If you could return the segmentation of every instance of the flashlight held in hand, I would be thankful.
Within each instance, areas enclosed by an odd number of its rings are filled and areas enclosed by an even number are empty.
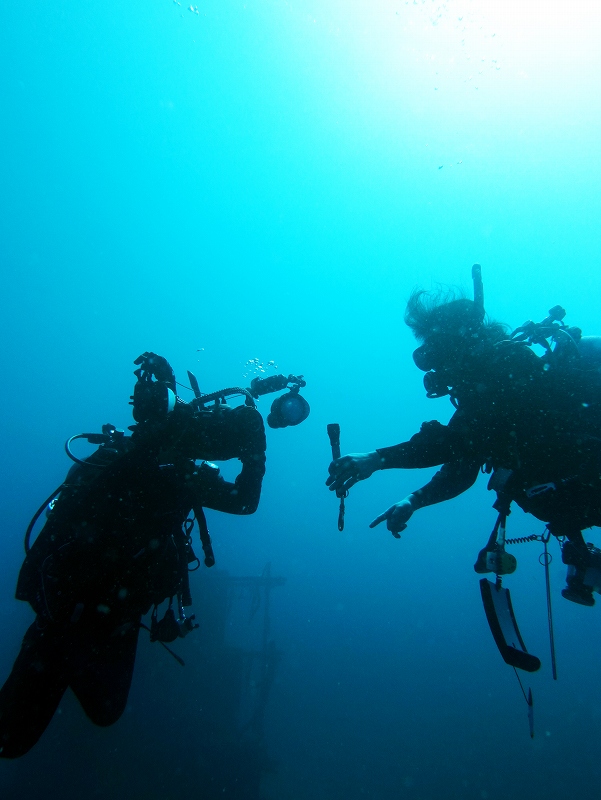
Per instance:
[[[339,424],[327,424],[327,431],[331,445],[333,461],[341,458],[340,439],[340,428]],[[336,493],[340,500],[338,520],[338,530],[342,532],[344,528],[345,506],[345,498],[348,494],[348,492],[339,493],[338,490]]]

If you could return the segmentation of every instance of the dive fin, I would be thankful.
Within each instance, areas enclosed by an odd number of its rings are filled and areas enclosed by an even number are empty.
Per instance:
[[[492,633],[498,648],[505,662],[511,666],[530,672],[535,672],[540,669],[541,663],[537,657],[527,652],[526,648],[518,628],[511,601],[509,590],[496,585],[484,577],[480,582],[481,593],[485,612]]]

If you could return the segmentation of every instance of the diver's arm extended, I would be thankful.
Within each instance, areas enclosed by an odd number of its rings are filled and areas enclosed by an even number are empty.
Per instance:
[[[405,469],[425,468],[447,463],[463,456],[463,443],[460,436],[458,436],[460,425],[457,420],[460,416],[458,411],[454,416],[449,425],[443,425],[436,421],[423,422],[419,431],[408,441],[391,447],[381,448],[376,451],[380,458],[380,469],[400,468]]]
[[[447,463],[434,475],[431,481],[421,488],[413,492],[378,516],[370,525],[370,529],[386,520],[388,529],[396,536],[407,527],[407,523],[415,511],[423,507],[451,499],[466,491],[475,483],[481,466],[478,461],[466,459],[459,459]]]
[[[460,457],[462,453],[461,438],[457,436],[459,425],[455,422],[458,412],[453,417],[454,425],[445,426],[435,421],[423,423],[419,432],[408,441],[388,448],[383,448],[367,453],[347,455],[332,462],[329,467],[329,475],[326,484],[331,490],[341,494],[347,491],[356,483],[370,477],[376,470],[396,468],[412,469],[436,466]]]
[[[413,499],[412,504],[414,510],[449,500],[468,490],[475,482],[478,476],[480,468],[480,462],[466,459],[459,459],[444,464],[428,483],[410,495]]]

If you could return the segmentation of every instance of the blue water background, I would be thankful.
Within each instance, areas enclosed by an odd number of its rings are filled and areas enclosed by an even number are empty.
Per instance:
[[[8,674],[32,611],[12,598],[27,521],[69,467],[62,446],[68,436],[109,421],[123,428],[131,423],[132,360],[147,349],[169,358],[180,380],[192,368],[204,392],[250,380],[258,369],[249,359],[305,375],[312,414],[300,428],[268,432],[268,466],[260,509],[251,519],[209,514],[219,567],[235,574],[259,574],[267,562],[289,582],[273,594],[272,633],[284,655],[270,700],[266,736],[278,769],[264,784],[270,800],[470,799],[595,797],[601,780],[601,612],[567,603],[559,595],[565,573],[555,544],[552,571],[560,681],[551,681],[540,544],[518,549],[519,570],[508,580],[525,642],[545,662],[539,675],[525,678],[536,699],[536,738],[529,739],[526,707],[511,669],[503,664],[486,624],[472,565],[495,520],[485,480],[449,504],[418,512],[400,541],[366,526],[374,516],[425,482],[430,473],[381,472],[351,491],[345,532],[336,531],[337,500],[323,488],[330,455],[325,424],[341,423],[343,451],[364,451],[407,439],[424,419],[449,419],[448,400],[427,400],[410,356],[414,344],[401,316],[413,285],[460,284],[469,292],[471,263],[482,262],[487,310],[513,327],[561,302],[587,334],[601,334],[599,303],[601,142],[599,12],[592,2],[405,2],[401,0],[202,0],[198,7],[165,0],[60,0],[50,3],[4,3],[0,12],[0,124],[3,372],[0,598],[0,679]],[[201,796],[194,782],[194,651],[202,642],[189,637],[178,649],[189,662],[184,671],[159,649],[141,640],[130,705],[121,722],[105,731],[92,726],[69,695],[37,748],[18,762],[0,764],[1,797],[170,799]],[[508,535],[540,533],[543,525],[515,511]]]

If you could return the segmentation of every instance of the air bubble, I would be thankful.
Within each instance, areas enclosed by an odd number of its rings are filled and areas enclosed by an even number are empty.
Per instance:
[[[246,361],[243,366],[244,371],[243,378],[253,374],[264,374],[271,369],[277,369],[278,367],[274,359],[264,363],[259,358],[251,358]]]

